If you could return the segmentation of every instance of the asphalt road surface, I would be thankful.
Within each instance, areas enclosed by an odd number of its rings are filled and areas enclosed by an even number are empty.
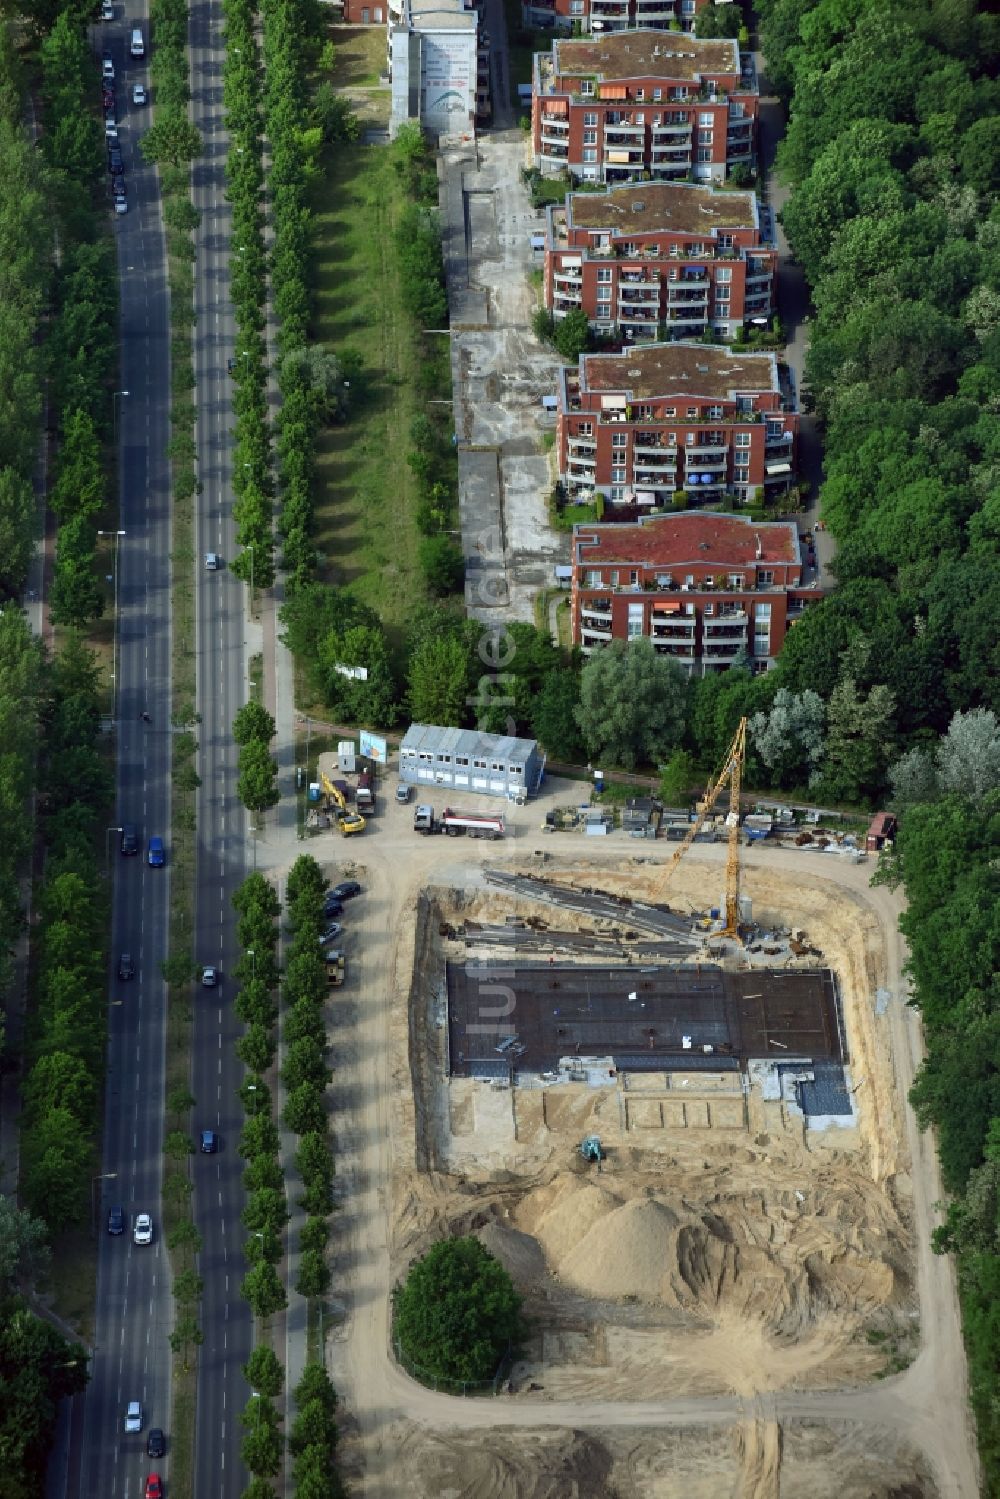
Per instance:
[[[115,22],[94,28],[95,42],[112,50],[129,208],[114,220],[119,259],[121,303],[121,392],[115,399],[119,447],[122,536],[118,538],[119,622],[117,664],[118,767],[116,823],[136,823],[141,850],[135,858],[120,856],[116,831],[106,835],[114,892],[103,1178],[91,1184],[99,1249],[94,1358],[88,1390],[73,1404],[64,1492],[83,1499],[141,1494],[148,1471],[169,1472],[169,1461],[146,1458],[146,1435],[151,1425],[169,1430],[171,1294],[167,1251],[162,1241],[160,1212],[165,990],[159,966],[166,955],[170,857],[170,494],[166,450],[169,439],[169,334],[164,243],[155,173],[143,164],[137,143],[145,124],[144,112],[129,103],[132,82],[149,82],[146,62],[128,57],[128,27],[140,21],[148,37],[145,10],[130,9],[127,21],[119,4]],[[155,1227],[151,1246],[134,1245],[132,1227],[137,1213],[150,1212]],[[158,834],[168,843],[166,868],[150,868],[145,857],[147,839]],[[142,1433],[124,1434],[124,1404],[137,1398],[143,1405]],[[127,1232],[116,1238],[106,1232],[107,1212],[114,1203],[127,1212]],[[128,983],[117,980],[118,954],[130,952],[137,972]]]
[[[236,1151],[243,1113],[237,1092],[244,1070],[234,1051],[242,1027],[234,1016],[235,918],[231,896],[246,874],[246,820],[236,794],[236,754],[230,731],[233,717],[245,700],[245,588],[226,566],[236,552],[232,518],[232,387],[226,361],[235,354],[236,330],[229,298],[230,211],[224,195],[227,141],[222,107],[223,23],[221,0],[195,0],[189,16],[194,121],[203,135],[203,151],[194,168],[194,201],[202,216],[197,236],[195,362],[200,493],[196,541],[198,569],[197,632],[199,773],[196,956],[200,963],[217,965],[223,975],[218,989],[201,989],[196,1002],[193,1033],[193,1082],[196,1128],[218,1131],[222,1150],[194,1158],[194,1213],[204,1243],[199,1265],[204,1284],[202,1311],[203,1343],[199,1355],[194,1494],[215,1499],[238,1499],[249,1479],[239,1456],[243,1431],[238,1418],[251,1393],[240,1371],[252,1348],[252,1317],[240,1294],[244,1265],[242,1162]],[[224,560],[220,572],[206,572],[202,556],[211,550]]]

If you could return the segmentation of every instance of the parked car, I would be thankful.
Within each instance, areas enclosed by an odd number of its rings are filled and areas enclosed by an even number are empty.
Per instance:
[[[209,1154],[217,1153],[218,1147],[218,1136],[213,1130],[202,1130],[200,1133],[200,1143],[199,1147],[200,1153]]]
[[[112,0],[102,0],[100,16],[102,21],[107,22],[114,20],[114,10]]]
[[[105,114],[104,132],[106,141],[117,141],[118,137],[118,133],[117,122],[112,111]]]
[[[108,80],[113,80],[115,76],[115,72],[113,60],[110,52],[106,50],[102,53],[102,78]]]
[[[219,970],[213,965],[203,966],[201,978],[201,983],[203,987],[213,988],[218,986],[219,980]]]
[[[324,901],[323,910],[323,917],[329,921],[343,913],[343,904],[341,900],[333,896],[328,894]]]
[[[165,850],[162,837],[153,835],[149,840],[148,844],[147,861],[150,867],[163,867],[165,863]]]
[[[341,934],[343,927],[339,924],[335,922],[329,924],[319,939],[319,946],[328,946],[337,940]]]
[[[131,99],[134,106],[141,107],[147,103],[147,96],[145,86],[141,83],[135,83],[132,87]]]
[[[107,1227],[108,1235],[119,1236],[125,1232],[126,1220],[124,1210],[119,1204],[111,1207],[108,1214]]]
[[[153,1226],[151,1216],[146,1213],[141,1213],[136,1216],[133,1232],[133,1242],[139,1246],[147,1246],[152,1243],[153,1235]]]
[[[111,179],[112,183],[112,195],[115,200],[124,200],[126,197],[126,185],[124,176],[119,176]]]
[[[124,1428],[127,1433],[137,1432],[141,1431],[143,1418],[141,1403],[137,1401],[132,1401],[127,1404],[124,1423]]]
[[[139,844],[136,826],[130,822],[122,825],[120,840],[120,850],[122,855],[126,856],[137,855],[139,851]]]
[[[133,978],[135,972],[134,963],[131,954],[126,952],[120,955],[118,966],[118,979],[124,981]]]
[[[112,144],[108,149],[108,161],[109,169],[112,175],[122,175],[124,172],[124,165],[122,153],[119,146]]]
[[[235,356],[229,356],[227,359],[227,371],[231,376],[235,371],[237,364]]]
[[[144,54],[144,42],[141,27],[134,27],[131,33],[130,50],[130,55],[134,58],[141,58]]]
[[[148,1434],[147,1445],[147,1456],[158,1458],[165,1456],[166,1446],[164,1431],[159,1428],[152,1428]]]
[[[356,897],[362,893],[362,886],[355,880],[346,880],[337,884],[329,891],[328,896],[343,901]]]
[[[396,788],[395,793],[395,801],[400,804],[405,804],[409,802],[411,791],[411,787],[407,784],[403,783],[399,783]]]
[[[113,201],[115,214],[120,216],[127,213],[127,200],[124,194],[115,194]]]

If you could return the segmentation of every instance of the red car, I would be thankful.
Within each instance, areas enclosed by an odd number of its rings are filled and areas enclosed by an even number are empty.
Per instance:
[[[163,1492],[162,1483],[159,1475],[155,1473],[151,1473],[147,1478],[145,1492],[145,1499],[163,1499]]]

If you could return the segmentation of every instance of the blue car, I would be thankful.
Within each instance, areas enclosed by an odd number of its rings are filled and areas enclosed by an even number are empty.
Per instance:
[[[163,840],[160,836],[150,836],[148,844],[147,862],[150,867],[158,868],[165,866],[165,852]]]

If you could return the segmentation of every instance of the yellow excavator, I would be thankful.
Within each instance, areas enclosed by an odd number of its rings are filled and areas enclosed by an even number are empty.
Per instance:
[[[340,788],[321,770],[319,774],[321,788],[331,803],[335,818],[341,833],[345,836],[350,836],[364,832],[366,825],[364,817],[349,808],[346,798]]]
[[[724,786],[729,786],[729,811],[726,818],[728,845],[726,872],[725,926],[713,936],[737,938],[739,923],[739,888],[740,872],[739,851],[740,795],[746,748],[747,719],[743,717],[727,752],[721,769],[706,791],[704,798],[696,804],[697,815],[683,840],[654,883],[651,897],[654,901],[662,899],[675,867],[694,841],[714,807]]]

